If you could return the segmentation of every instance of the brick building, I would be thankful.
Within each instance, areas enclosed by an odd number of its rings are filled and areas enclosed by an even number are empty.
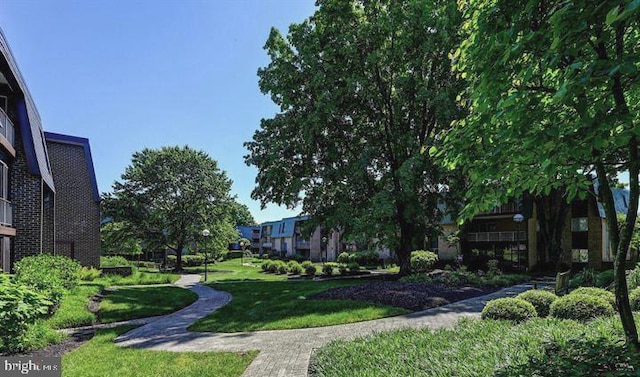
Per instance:
[[[81,143],[86,150],[83,156],[76,161],[64,157],[73,153],[64,151],[71,148],[70,142],[77,144],[80,139],[68,137],[66,144],[54,141],[47,143],[39,114],[2,31],[0,29],[0,267],[2,271],[10,271],[14,262],[26,256],[42,253],[70,253],[68,247],[78,247],[75,257],[87,265],[97,265],[99,258],[99,224],[95,212],[99,201],[88,144],[85,138]],[[76,190],[71,182],[88,181],[93,187],[88,191],[86,187]],[[75,212],[68,220],[61,218],[69,213],[66,208],[73,208]],[[78,227],[78,218],[84,218],[86,226]],[[51,164],[50,157],[55,157],[55,163]],[[81,204],[91,200],[92,205]],[[72,242],[64,245],[58,241]],[[84,169],[77,168],[84,162]],[[61,214],[56,213],[60,205]]]

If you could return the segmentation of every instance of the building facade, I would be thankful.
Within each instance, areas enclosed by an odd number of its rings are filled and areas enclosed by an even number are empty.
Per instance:
[[[64,198],[71,201],[86,199],[85,193],[63,190],[58,192],[42,122],[29,91],[12,54],[3,32],[0,29],[0,266],[5,273],[11,271],[13,263],[24,257],[44,252],[56,254],[57,248],[56,240],[58,235],[74,225],[64,222],[56,221],[56,203]],[[88,255],[80,261],[88,265],[97,265],[99,260],[99,218],[95,223],[83,228],[82,234],[89,234],[98,240],[98,247],[94,250],[81,253]],[[93,173],[93,163],[83,171],[76,171],[71,168],[71,174],[78,177]],[[78,212],[77,217],[85,217],[88,225],[94,218],[93,213]],[[60,184],[64,186],[64,169],[57,168],[61,177]],[[89,195],[94,204],[92,211],[99,203],[99,198]],[[95,241],[89,248],[95,247]],[[88,253],[95,253],[91,257]]]

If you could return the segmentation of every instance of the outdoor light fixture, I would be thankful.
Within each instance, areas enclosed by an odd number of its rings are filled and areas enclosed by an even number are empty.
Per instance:
[[[518,270],[520,270],[521,266],[520,257],[520,226],[524,219],[523,215],[519,213],[518,213],[513,216],[513,221],[517,223],[516,243],[517,249],[518,266]]]

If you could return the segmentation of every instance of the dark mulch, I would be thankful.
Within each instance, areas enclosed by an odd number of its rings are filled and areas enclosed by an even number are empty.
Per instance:
[[[48,346],[44,348],[22,353],[14,356],[39,357],[60,357],[69,352],[77,348],[89,340],[94,336],[95,332],[96,331],[91,330],[83,332],[79,332],[71,335],[61,343]]]
[[[495,292],[499,288],[491,287],[450,287],[440,284],[418,282],[406,283],[394,281],[375,281],[356,286],[332,288],[309,297],[311,299],[320,299],[329,300],[333,299],[366,301],[391,306],[404,308],[414,311],[423,310],[448,304],[454,302]]]

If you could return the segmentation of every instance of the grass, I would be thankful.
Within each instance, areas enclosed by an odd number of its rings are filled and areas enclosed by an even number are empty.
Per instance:
[[[131,329],[131,327],[121,327],[114,329],[100,330],[93,339],[77,349],[63,356],[62,361],[63,377],[89,377],[96,376],[127,377],[131,376],[144,377],[196,376],[201,377],[236,377],[241,375],[257,354],[257,350],[241,354],[221,352],[213,352],[199,353],[187,352],[181,353],[161,351],[151,351],[116,347],[113,342],[117,336]]]
[[[132,319],[161,315],[170,313],[187,306],[197,300],[198,296],[189,290],[177,287],[169,286],[153,287],[118,288],[111,292],[102,300],[98,314],[99,319],[101,323],[108,323]]]
[[[615,317],[601,319],[585,325],[573,321],[553,319],[537,319],[518,325],[503,321],[463,320],[453,330],[402,330],[368,336],[351,341],[336,341],[318,350],[311,360],[311,376],[377,376],[381,375],[404,376],[556,376],[560,375],[571,376],[637,376],[640,369],[640,355],[626,349],[620,341],[624,337],[619,320]]]
[[[232,259],[214,263],[210,263],[208,267],[208,281],[282,281],[287,280],[287,275],[280,275],[263,273],[260,266],[263,260],[256,258],[244,258],[244,264],[241,264],[241,259]],[[204,274],[204,266],[186,267],[185,271]]]
[[[90,282],[82,282],[66,293],[59,307],[52,317],[48,318],[45,323],[55,329],[83,326],[99,322],[96,314],[88,310],[89,298],[100,293],[109,286],[146,285],[151,284],[164,284],[174,282],[180,277],[176,274],[154,273],[137,272],[131,276],[125,277],[110,275],[96,279]],[[194,301],[194,298],[185,304],[184,296],[195,297],[190,291],[182,290],[178,291],[171,289],[176,287],[163,287],[159,289],[152,287],[136,287],[119,292],[114,301],[108,297],[101,305],[101,310],[107,305],[109,312],[101,320],[115,321],[136,318],[141,318],[154,311],[152,308],[157,304],[161,306],[155,315],[165,314],[179,309]],[[130,316],[121,313],[126,310],[124,303],[126,299],[125,294],[132,295],[129,302],[134,311]],[[169,306],[163,299],[173,299],[176,294],[181,300]],[[147,291],[151,294],[148,298],[142,297]],[[171,293],[184,291],[188,293]]]
[[[362,301],[340,300],[308,300],[308,296],[334,287],[354,285],[363,282],[359,280],[307,281],[280,282],[276,281],[258,283],[246,282],[212,284],[213,289],[226,291],[234,295],[231,303],[194,323],[188,330],[194,331],[239,332],[262,330],[287,329],[326,326],[363,321],[408,313],[406,309],[380,305]]]

